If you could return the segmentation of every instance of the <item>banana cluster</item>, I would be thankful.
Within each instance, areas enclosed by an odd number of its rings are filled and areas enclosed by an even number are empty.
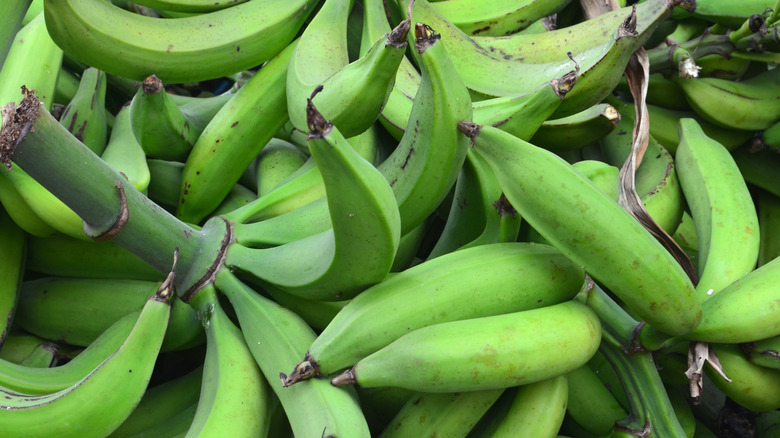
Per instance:
[[[0,314],[0,435],[98,437],[641,437],[778,436],[780,429],[780,61],[780,3],[776,0],[655,0],[595,2],[584,0],[12,0],[0,3]]]

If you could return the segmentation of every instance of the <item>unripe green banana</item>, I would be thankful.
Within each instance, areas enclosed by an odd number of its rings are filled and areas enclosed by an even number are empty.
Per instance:
[[[106,147],[108,136],[108,129],[105,106],[107,81],[105,73],[93,67],[87,67],[82,74],[77,92],[66,106],[59,120],[70,132],[96,154],[101,155]]]
[[[317,380],[305,384],[284,388],[279,378],[279,372],[302,356],[316,336],[310,327],[294,313],[263,297],[245,285],[227,270],[217,272],[216,285],[231,302],[236,313],[245,339],[255,359],[283,406],[295,436],[321,436],[325,433],[342,438],[357,437],[368,437],[370,433],[354,391],[335,388],[327,381]]]
[[[780,335],[780,309],[773,305],[777,299],[776,281],[780,267],[780,258],[774,260],[753,271],[734,282],[707,300],[702,304],[703,316],[700,324],[695,330],[683,336],[683,339],[702,342],[737,343],[751,342]],[[649,330],[646,325],[642,331]]]
[[[20,227],[27,233],[32,236],[41,237],[46,237],[57,233],[57,230],[41,219],[31,208],[9,180],[4,177],[0,177],[0,202],[15,224]]]
[[[762,413],[757,416],[755,421],[756,425],[756,438],[769,438],[776,436],[780,433],[780,411],[774,410],[776,411],[771,411]]]
[[[502,191],[489,165],[473,151],[469,151],[454,188],[453,199],[447,221],[435,245],[427,257],[430,259],[463,248],[501,242],[516,241],[522,220],[502,195]]]
[[[224,262],[227,266],[253,276],[258,281],[308,299],[338,301],[350,298],[369,286],[381,281],[390,270],[400,237],[401,220],[394,194],[391,187],[377,168],[356,153],[334,125],[324,119],[314,106],[310,97],[308,112],[309,118],[309,148],[320,170],[325,186],[332,225],[331,229],[281,246],[270,248],[250,248],[242,245],[243,236],[237,230],[236,243],[229,248]]]
[[[444,436],[455,438],[465,438],[478,421],[493,404],[503,392],[503,388],[489,390],[461,392],[455,393],[420,393],[413,395],[378,436],[382,438],[388,438]]]
[[[0,35],[0,68],[2,68],[7,55],[17,33],[23,24],[23,20],[33,0],[15,0],[2,3],[2,9],[0,12],[0,16],[3,16],[5,20],[3,29]]]
[[[55,366],[58,359],[59,350],[59,346],[55,343],[47,341],[36,346],[31,353],[20,362],[20,365],[24,367],[35,368],[47,368]]]
[[[671,153],[675,154],[680,142],[679,132],[678,128],[679,120],[683,118],[695,118],[707,136],[714,139],[730,151],[744,144],[750,139],[753,134],[748,131],[729,129],[718,126],[704,120],[695,113],[691,111],[684,111],[664,108],[659,106],[648,104],[647,106],[650,123],[650,135],[654,138]]]
[[[88,346],[109,327],[124,316],[140,309],[148,297],[148,291],[153,289],[159,282],[135,280],[111,279],[88,279],[46,277],[23,282],[15,322],[28,331],[48,339],[67,342],[72,345]],[[169,327],[162,348],[166,351],[188,348],[203,343],[202,329],[195,317],[195,312],[183,302],[176,300],[172,306]]]
[[[182,175],[177,206],[177,217],[187,222],[196,223],[201,221],[219,205],[260,151],[288,119],[284,86],[287,73],[287,66],[295,46],[294,41],[268,62],[243,86],[231,98],[214,116],[198,138],[187,159]]]
[[[461,123],[461,127],[473,140],[475,150],[491,164],[509,201],[525,220],[554,246],[606,286],[649,324],[666,333],[681,335],[694,329],[701,319],[701,309],[688,276],[674,259],[649,232],[612,199],[564,161],[552,153],[532,145],[492,127]],[[649,284],[657,285],[652,291],[647,288]]]
[[[326,328],[335,316],[350,300],[338,301],[316,301],[304,299],[277,289],[270,287],[266,287],[265,292],[272,297],[274,301],[293,311],[309,324],[314,329],[320,331]]]
[[[290,143],[277,139],[271,139],[258,156],[257,161],[257,195],[260,197],[268,193],[287,177],[302,166],[306,160],[306,156],[296,147]]]
[[[239,328],[232,322],[219,303],[216,290],[212,284],[200,290],[191,300],[206,333],[207,342],[205,361],[203,367],[201,388],[197,409],[185,437],[215,437],[224,436],[225,430],[230,430],[231,436],[251,438],[266,435],[269,425],[272,402],[272,394]]]
[[[246,2],[248,0],[229,0],[225,1],[203,0],[141,0],[133,3],[148,7],[165,11],[202,13],[210,12],[235,6]]]
[[[179,192],[182,180],[182,175],[185,164],[178,161],[147,159],[150,175],[150,181],[147,192],[147,196],[153,201],[170,212],[175,212],[178,204],[179,196]]]
[[[731,399],[739,404],[753,411],[760,412],[774,410],[780,408],[780,370],[762,367],[754,364],[747,360],[737,345],[729,344],[710,344],[709,348],[715,352],[725,374],[731,381],[727,381],[709,366],[705,367],[705,371],[714,384]]]
[[[35,348],[42,343],[47,342],[47,340],[20,330],[14,330],[7,334],[3,344],[0,348],[0,358],[3,361],[18,364]]]
[[[201,388],[203,366],[199,366],[185,374],[157,385],[148,389],[138,405],[123,423],[107,437],[115,438],[132,435],[146,430],[155,425],[163,422],[191,406],[197,404]]]
[[[696,290],[699,301],[703,302],[730,284],[753,270],[757,261],[760,243],[757,214],[751,195],[739,170],[730,153],[718,142],[708,137],[694,119],[685,118],[679,121],[680,144],[675,157],[677,173],[695,225],[698,245],[700,275]]]
[[[52,435],[80,437],[102,437],[114,430],[129,416],[145,392],[156,361],[165,332],[170,311],[169,301],[173,294],[170,283],[159,290],[149,298],[132,330],[123,343],[105,360],[71,386],[55,393],[42,395],[24,395],[3,388],[0,414],[4,428],[4,432],[16,436],[43,437]]]
[[[760,245],[758,259],[758,266],[762,266],[780,255],[780,240],[778,240],[778,231],[780,231],[780,197],[763,190],[758,190],[756,194],[758,206],[758,216],[760,241]]]
[[[621,117],[620,113],[609,103],[600,103],[578,113],[563,118],[546,120],[528,142],[552,151],[579,149],[602,138],[614,130]]]
[[[4,208],[0,205],[0,229],[4,231],[0,235],[0,258],[3,262],[0,266],[0,350],[9,332],[17,304],[22,279],[25,271],[26,245],[27,238],[23,230],[15,224]]]
[[[86,241],[59,234],[48,237],[28,237],[26,269],[30,271],[49,276],[92,278],[107,278],[156,281],[163,279],[162,274],[125,249],[110,241],[102,242]]]
[[[729,128],[752,131],[765,129],[769,127],[780,119],[780,101],[776,91],[780,82],[780,73],[773,69],[759,75],[740,81],[733,81],[715,78],[708,78],[674,79],[681,86],[690,105],[701,117],[717,125]]]
[[[349,366],[417,329],[447,322],[511,313],[553,305],[572,298],[582,286],[584,278],[582,270],[549,246],[511,242],[478,246],[449,253],[407,269],[364,291],[344,307],[311,345],[303,362],[297,365],[285,383],[291,384],[314,375],[327,375]],[[423,293],[428,297],[424,302],[415,299]],[[490,291],[488,296],[482,291]]]
[[[569,393],[567,407],[567,413],[570,418],[590,433],[600,436],[608,434],[614,426],[616,421],[627,416],[628,412],[620,405],[590,367],[584,365],[568,373]],[[622,388],[613,388],[613,389],[621,392]]]
[[[313,0],[277,1],[254,0],[222,10],[181,18],[161,19],[139,15],[100,0],[55,0],[44,2],[47,24],[52,37],[71,57],[112,74],[140,81],[153,73],[166,83],[196,82],[232,74],[261,64],[277,54],[292,41],[316,4]]]
[[[129,106],[125,106],[116,114],[114,123],[109,140],[101,156],[103,160],[124,175],[135,188],[146,194],[151,177],[144,150],[132,131]]]
[[[552,438],[556,437],[564,417],[569,399],[568,373],[533,383],[525,384],[517,388],[511,404],[503,419],[494,432],[490,434],[490,438],[508,438],[518,436],[545,438]]]
[[[706,21],[719,24],[732,29],[738,29],[752,14],[763,14],[768,8],[772,8],[775,2],[772,0],[746,0],[737,4],[731,2],[719,0],[706,1],[696,2],[696,7],[687,11],[689,14]]]
[[[780,369],[780,336],[775,336],[770,338],[749,343],[742,344],[741,347],[747,358],[752,362],[758,365],[770,368]]]
[[[444,323],[417,329],[358,362],[351,368],[330,381],[337,386],[356,384],[366,387],[395,386],[426,392],[451,392],[496,389],[532,383],[566,373],[583,364],[595,353],[601,338],[601,327],[597,316],[586,306],[578,302],[570,301],[536,309],[513,313]]]
[[[219,206],[214,210],[213,215],[216,216],[221,216],[237,210],[249,204],[257,199],[256,192],[238,183],[233,187]]]
[[[780,173],[776,172],[777,167],[780,166],[780,155],[770,150],[763,150],[753,151],[746,145],[733,151],[732,155],[746,182],[768,191],[776,196],[780,196]]]
[[[143,83],[131,101],[129,117],[133,134],[147,157],[156,159],[184,161],[201,133],[197,126],[187,118],[166,91],[162,82],[157,76],[153,75],[144,79]]]
[[[445,18],[467,34],[472,35],[508,35],[513,34],[524,29],[532,23],[545,17],[555,14],[569,4],[571,0],[528,0],[517,2],[492,2],[488,4],[472,0],[432,1],[432,6]]]
[[[591,181],[612,199],[617,202],[619,198],[619,168],[603,161],[593,160],[582,160],[572,164],[573,168]]]

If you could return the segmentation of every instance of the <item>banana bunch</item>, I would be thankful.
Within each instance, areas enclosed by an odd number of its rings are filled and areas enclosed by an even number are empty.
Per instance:
[[[228,0],[11,0],[0,6],[0,255],[0,421],[7,435],[245,437],[670,437],[731,436],[745,423],[762,438],[780,428],[780,292],[780,94],[780,1],[672,0],[616,1],[599,16],[587,0]]]

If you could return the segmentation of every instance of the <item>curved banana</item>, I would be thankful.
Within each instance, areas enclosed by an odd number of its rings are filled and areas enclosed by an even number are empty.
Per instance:
[[[179,161],[175,161],[152,159],[146,159],[150,174],[150,181],[147,190],[147,196],[154,202],[164,208],[171,213],[175,213],[178,204],[179,196],[179,192],[182,180],[182,175],[185,164]]]
[[[777,167],[780,166],[780,154],[770,150],[762,150],[754,151],[746,145],[731,152],[736,163],[746,182],[761,188],[777,196],[780,196],[780,173],[776,172]]]
[[[279,373],[302,356],[316,336],[312,329],[296,314],[265,298],[249,288],[228,271],[220,270],[215,281],[216,286],[230,300],[236,313],[245,339],[257,363],[279,399],[286,413],[295,436],[336,436],[342,438],[371,436],[354,390],[344,391],[323,380],[314,380],[306,384],[285,388],[279,378]]]
[[[676,153],[680,140],[678,126],[680,118],[691,118],[695,119],[707,136],[716,140],[729,151],[733,150],[746,143],[753,136],[753,132],[724,128],[713,124],[703,119],[692,111],[684,111],[665,108],[647,103],[650,126],[650,135],[654,138],[672,154]]]
[[[567,117],[546,120],[528,141],[533,144],[555,152],[563,150],[578,149],[595,142],[604,137],[614,130],[621,117],[619,112],[610,103],[600,103],[580,112]]]
[[[124,316],[140,309],[148,296],[148,291],[161,283],[151,281],[112,279],[89,279],[45,277],[23,282],[21,289],[15,323],[29,332],[48,339],[67,342],[72,345],[87,346],[93,343],[101,334]],[[185,349],[202,343],[202,329],[195,317],[195,312],[187,305],[179,300],[175,300],[172,305],[169,327],[162,347],[163,351]]]
[[[189,120],[166,91],[162,81],[154,74],[144,79],[142,85],[132,99],[129,109],[130,125],[134,135],[147,157],[156,159],[184,161],[189,153],[200,134],[203,127],[196,126],[194,122]]]
[[[145,431],[158,424],[162,423],[197,403],[201,389],[203,366],[201,365],[185,374],[162,383],[148,389],[134,410],[121,425],[108,436],[109,438],[126,437]]]
[[[524,94],[545,82],[560,77],[578,65],[580,70],[577,82],[556,112],[558,118],[570,115],[585,109],[600,101],[610,93],[619,80],[631,54],[643,44],[651,29],[640,35],[635,32],[635,13],[626,11],[624,17],[626,21],[615,27],[608,41],[595,45],[579,53],[572,52],[572,59],[563,59],[547,63],[534,64],[496,58],[477,45],[470,38],[444,19],[424,0],[414,2],[413,20],[424,22],[440,33],[460,77],[469,89],[487,96],[503,96]],[[408,1],[398,2],[403,9],[408,8]],[[513,78],[534,78],[530,80],[517,81]]]
[[[617,202],[619,198],[619,168],[603,161],[593,160],[583,160],[572,163],[572,168],[587,178],[611,198]]]
[[[169,301],[173,295],[172,281],[165,283],[149,298],[126,339],[103,361],[73,385],[52,394],[38,395],[22,394],[6,389],[1,389],[0,416],[5,432],[14,436],[43,437],[52,435],[80,437],[103,437],[118,427],[130,414],[145,393],[151,375],[164,337],[170,312]]]
[[[567,373],[569,388],[568,402],[566,408],[566,412],[572,421],[576,423],[593,435],[602,436],[609,434],[617,421],[627,416],[628,412],[622,407],[593,370],[587,364]],[[623,390],[619,387],[611,389],[615,391]]]
[[[756,196],[758,207],[758,215],[760,244],[759,249],[758,262],[757,266],[762,266],[780,255],[780,241],[777,234],[780,230],[780,197],[763,190],[758,190]]]
[[[583,284],[584,276],[583,271],[551,247],[514,242],[478,246],[449,253],[409,268],[364,291],[344,307],[309,347],[306,358],[298,364],[285,382],[289,385],[313,375],[327,375],[349,366],[415,330],[442,323],[509,313],[549,306],[572,298]],[[423,301],[415,299],[423,293],[428,297]]]
[[[431,6],[445,18],[465,33],[469,35],[509,35],[524,29],[533,22],[554,14],[558,12],[571,2],[568,0],[526,0],[518,2],[506,1],[497,1],[486,4],[482,2],[471,0],[447,0],[431,2]]]
[[[411,397],[378,436],[382,438],[393,438],[443,436],[457,438],[465,438],[480,419],[496,401],[503,392],[503,388],[452,393],[417,393]]]
[[[2,12],[0,12],[0,16],[5,17],[4,27],[0,36],[0,68],[2,68],[7,55],[18,31],[23,25],[23,21],[33,0],[16,0],[2,3]]]
[[[25,271],[26,245],[26,236],[23,230],[15,224],[4,208],[0,204],[0,227],[3,231],[0,237],[0,259],[4,261],[0,266],[0,350],[9,332],[17,304],[21,282]]]
[[[729,128],[753,131],[766,129],[780,119],[780,96],[777,91],[780,87],[780,73],[773,69],[751,78],[739,81],[714,78],[692,78],[688,79],[674,78],[683,90],[686,98],[695,112],[705,119],[717,125]]]
[[[696,290],[699,301],[705,301],[728,285],[752,271],[756,265],[760,246],[759,227],[756,209],[745,181],[731,155],[720,143],[708,137],[694,119],[683,118],[679,122],[680,143],[675,158],[677,173],[695,225],[698,245],[700,275]]]
[[[151,176],[145,152],[132,131],[130,115],[130,106],[126,105],[116,114],[114,124],[107,144],[101,156],[103,160],[124,175],[131,184],[142,193],[146,193],[150,182]]]
[[[397,70],[407,46],[407,35],[411,25],[408,20],[402,21],[395,29],[375,40],[369,50],[358,59],[350,63],[347,50],[347,25],[351,0],[327,0],[302,34],[289,65],[286,88],[288,111],[293,127],[306,132],[307,121],[305,100],[317,86],[323,86],[322,92],[317,94],[316,105],[325,118],[329,120],[347,137],[352,137],[364,131],[375,122],[394,82]]]
[[[58,234],[56,229],[52,227],[37,215],[31,208],[9,180],[0,176],[0,202],[15,224],[20,227],[31,236],[40,237],[46,237]]]
[[[776,3],[772,0],[746,0],[737,4],[728,1],[720,0],[709,0],[711,1],[696,2],[696,7],[687,11],[690,15],[712,23],[720,24],[729,28],[736,30],[754,14],[764,14],[767,9],[771,9]]]
[[[495,316],[441,323],[415,330],[358,362],[351,368],[331,380],[335,386],[358,384],[364,387],[395,386],[425,392],[451,392],[496,389],[532,383],[566,373],[586,363],[595,352],[601,339],[601,327],[598,317],[586,306],[573,300],[536,309]]]
[[[219,1],[211,0],[141,0],[133,3],[144,6],[165,11],[199,13],[210,12],[235,6],[244,3],[249,0],[223,0]]]
[[[435,245],[428,255],[429,259],[463,248],[501,242],[516,241],[522,221],[521,217],[502,196],[502,191],[489,165],[480,157],[469,150],[454,189],[452,205],[444,227]]]
[[[737,345],[723,344],[710,344],[710,348],[715,352],[724,372],[731,381],[727,381],[710,367],[705,367],[705,371],[715,385],[732,400],[753,411],[760,412],[774,410],[780,408],[780,370],[762,367],[754,364],[747,360]]]
[[[197,139],[187,159],[181,178],[177,206],[177,216],[186,222],[196,223],[201,221],[219,205],[262,149],[288,119],[284,84],[286,79],[287,67],[295,46],[294,41],[269,61],[244,85],[234,94],[214,116]],[[258,2],[254,0],[247,4]]]
[[[306,161],[307,157],[302,151],[290,143],[279,139],[271,139],[259,154],[257,160],[257,169],[256,174],[257,186],[256,190],[259,198],[271,191],[283,181],[301,167]]]
[[[40,237],[30,236],[27,240],[27,247],[26,270],[49,276],[92,278],[108,278],[136,280],[161,281],[165,276],[125,249],[112,242],[99,242],[77,239],[60,234],[47,237]]]
[[[165,83],[196,82],[228,75],[259,65],[273,57],[289,45],[318,2],[311,0],[254,0],[222,10],[181,18],[162,19],[142,16],[100,0],[46,0],[44,9],[48,29],[54,41],[71,57],[108,73],[140,81],[154,73]]]
[[[663,332],[680,335],[695,329],[701,318],[701,307],[698,303],[690,280],[674,259],[649,232],[612,199],[553,153],[537,147],[492,127],[461,123],[461,127],[473,139],[475,151],[484,157],[492,166],[509,201],[526,221],[554,246],[578,264],[584,266],[587,272],[606,286],[643,319]],[[648,284],[659,285],[651,291],[646,288]],[[633,272],[643,272],[638,278]],[[524,175],[518,179],[512,175]]]
[[[8,333],[0,350],[0,358],[3,361],[18,364],[23,361],[25,357],[29,355],[31,351],[41,344],[47,342],[47,340],[31,334],[21,331],[15,330]]]
[[[249,248],[240,244],[241,235],[237,235],[238,245],[232,245],[227,252],[225,263],[233,269],[248,273],[263,282],[308,299],[338,301],[352,297],[365,288],[382,280],[392,265],[400,237],[401,223],[393,191],[379,171],[370,163],[358,155],[334,125],[324,119],[309,98],[309,148],[320,170],[325,186],[332,225],[331,229],[285,245],[265,249]]]
[[[387,180],[395,193],[401,218],[401,234],[405,234],[418,226],[439,206],[454,184],[468,149],[468,139],[457,131],[457,123],[464,119],[471,119],[471,100],[465,85],[459,80],[454,66],[450,59],[452,55],[443,44],[440,36],[424,24],[416,22],[414,33],[415,43],[412,51],[422,71],[422,79],[416,95],[405,133],[392,154],[377,167]]]
[[[533,34],[520,33],[506,36],[486,36],[478,35],[472,36],[473,41],[494,57],[536,64],[567,60],[567,52],[580,53],[609,40],[613,31],[621,24],[629,14],[629,8],[623,7],[574,24],[545,32]],[[641,34],[648,34],[669,16],[669,12],[674,5],[685,2],[662,0],[647,0],[636,5],[636,31]],[[435,8],[438,3],[430,3]]]
[[[58,360],[59,354],[59,346],[55,343],[47,341],[38,345],[31,351],[29,355],[22,360],[18,365],[31,368],[47,368],[55,366]]]
[[[559,376],[533,383],[526,384],[516,388],[511,404],[497,428],[490,434],[490,438],[509,438],[519,436],[546,438],[555,438],[560,428],[570,399],[567,373]]]
[[[59,119],[60,123],[64,126],[77,138],[95,153],[101,155],[106,147],[108,136],[108,125],[105,106],[107,81],[106,73],[93,67],[87,67],[82,74],[77,91],[65,108]]]
[[[780,369],[780,336],[774,336],[774,337],[740,345],[742,350],[748,359],[754,364],[769,368]]]
[[[237,437],[254,437],[264,435],[268,431],[272,401],[272,394],[245,341],[241,331],[232,322],[218,301],[216,289],[211,284],[200,290],[191,300],[191,305],[197,310],[199,319],[206,333],[207,342],[206,355],[203,367],[201,389],[197,407],[191,426],[187,431],[186,437],[217,437],[224,436],[226,430],[230,430],[230,435]]]

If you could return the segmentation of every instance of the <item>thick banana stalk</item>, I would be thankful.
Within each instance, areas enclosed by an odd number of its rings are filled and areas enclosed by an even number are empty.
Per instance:
[[[556,155],[492,127],[461,123],[461,127],[473,139],[475,151],[482,155],[492,166],[509,201],[525,220],[554,246],[578,264],[584,266],[587,272],[606,286],[643,319],[659,330],[674,335],[681,335],[695,329],[701,318],[701,310],[689,278],[673,258],[649,232],[612,199]]]
[[[397,340],[402,336],[421,328],[449,322],[510,313],[553,305],[572,298],[583,284],[583,271],[551,247],[513,242],[479,246],[450,253],[422,263],[399,273],[361,293],[342,309],[309,348],[305,359],[286,380],[287,385],[314,375],[327,375],[351,365]],[[422,293],[428,298],[422,302],[417,299]]]
[[[105,106],[107,81],[106,73],[93,67],[88,67],[83,71],[76,93],[67,105],[59,119],[62,124],[78,139],[98,155],[102,155],[107,143],[108,135],[108,125]]]
[[[395,386],[426,392],[450,392],[484,390],[510,387],[535,382],[566,373],[586,363],[595,352],[601,339],[601,327],[597,316],[586,306],[574,301],[570,301],[536,309],[513,313],[438,324],[413,331],[358,362],[351,368],[330,381],[337,386],[356,384],[366,387]]]
[[[700,278],[696,287],[696,295],[702,303],[755,268],[760,247],[759,226],[756,208],[744,179],[730,153],[718,142],[706,136],[695,120],[686,118],[679,121],[680,142],[675,162],[681,185],[695,225],[698,244]]]
[[[139,15],[100,0],[49,0],[44,2],[47,26],[54,40],[73,58],[112,74],[140,81],[154,73],[165,83],[195,82],[221,77],[254,67],[273,57],[291,43],[317,2],[310,0],[254,0],[222,10],[180,18],[161,19]]]
[[[144,394],[154,367],[167,326],[170,309],[169,301],[173,295],[172,281],[166,281],[157,292],[149,298],[129,335],[111,355],[71,386],[60,391],[44,395],[21,394],[3,388],[0,413],[5,433],[17,436],[44,437],[53,435],[79,437],[103,437],[118,427],[130,414]]]

